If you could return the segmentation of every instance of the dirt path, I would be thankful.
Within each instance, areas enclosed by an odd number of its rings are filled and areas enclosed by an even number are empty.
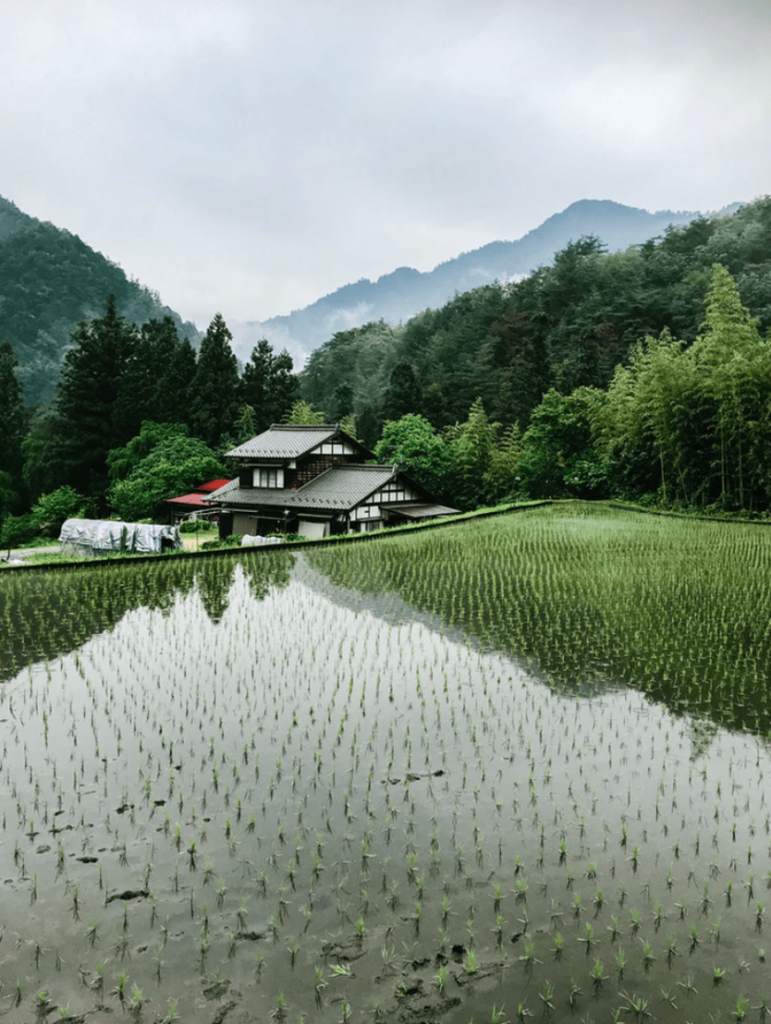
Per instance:
[[[7,551],[0,552],[0,562],[4,563],[21,565],[25,563],[25,558],[31,555],[43,553],[59,553],[60,547],[58,543],[50,547],[43,547],[19,549],[10,551],[10,559]]]

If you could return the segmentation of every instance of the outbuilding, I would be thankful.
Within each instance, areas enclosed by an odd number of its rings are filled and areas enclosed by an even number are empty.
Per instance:
[[[215,479],[201,484],[189,493],[166,500],[166,504],[169,508],[171,524],[176,525],[196,515],[203,518],[211,518],[216,517],[217,511],[207,500],[212,493],[218,490],[228,483],[229,479]]]

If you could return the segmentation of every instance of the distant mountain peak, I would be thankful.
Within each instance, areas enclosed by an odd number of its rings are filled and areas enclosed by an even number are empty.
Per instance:
[[[311,352],[338,332],[382,319],[392,324],[403,322],[424,309],[440,307],[454,295],[494,281],[515,280],[552,261],[555,253],[585,234],[600,237],[609,252],[619,251],[663,233],[669,225],[685,224],[700,216],[698,211],[659,210],[654,213],[607,199],[581,198],[514,241],[495,241],[440,263],[427,273],[403,265],[373,281],[366,278],[344,285],[304,308],[264,321],[231,324],[235,347],[241,359],[246,359],[259,339],[266,336],[275,346],[287,348],[299,368]],[[743,204],[735,203],[708,216],[729,215]]]

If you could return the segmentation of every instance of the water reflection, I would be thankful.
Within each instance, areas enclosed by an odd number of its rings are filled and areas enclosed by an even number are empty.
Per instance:
[[[77,649],[91,637],[112,629],[131,611],[141,608],[168,613],[179,600],[196,590],[210,620],[218,624],[227,608],[237,565],[241,565],[248,580],[251,595],[262,601],[272,589],[286,587],[296,558],[292,552],[272,552],[268,555],[252,553],[196,559],[165,559],[157,562],[92,565],[31,573],[7,572],[0,575],[0,682],[7,681],[25,666],[57,657]]]
[[[631,686],[676,712],[707,717],[717,724],[767,735],[771,732],[771,696],[765,682],[771,675],[771,596],[766,582],[771,571],[771,532],[740,526],[672,522],[572,506],[505,517],[406,538],[308,552],[309,565],[328,581],[327,590],[345,602],[349,593],[360,592],[377,613],[396,598],[430,625],[468,638],[483,650],[504,652],[550,686],[578,695],[591,695]]]

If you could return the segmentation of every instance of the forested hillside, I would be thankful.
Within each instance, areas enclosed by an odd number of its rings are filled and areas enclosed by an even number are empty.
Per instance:
[[[692,344],[704,318],[704,302],[714,262],[722,264],[735,279],[743,304],[757,317],[762,335],[771,327],[771,201],[768,197],[747,205],[731,216],[697,220],[619,253],[607,254],[597,237],[583,237],[557,253],[553,264],[516,283],[488,285],[457,295],[443,306],[414,316],[405,326],[393,327],[382,321],[338,333],[314,352],[301,376],[303,396],[333,421],[354,412],[360,436],[370,445],[378,441],[384,422],[410,412],[423,415],[438,431],[466,418],[474,401],[480,397],[490,418],[526,429],[532,412],[550,386],[565,394],[580,386],[608,387],[616,366],[626,360],[632,347],[647,335],[657,336],[666,328],[673,337]]]
[[[0,488],[0,543],[15,544],[41,531],[55,536],[63,520],[71,516],[116,514],[125,519],[150,518],[162,521],[168,516],[165,500],[228,471],[221,461],[221,453],[290,415],[300,387],[287,353],[274,354],[267,341],[257,346],[242,371],[231,347],[232,336],[220,313],[211,322],[196,353],[187,338],[181,338],[171,316],[147,321],[139,328],[120,316],[114,295],[108,296],[103,314],[78,323],[71,336],[53,403],[37,407],[32,418],[24,408],[16,356],[8,341],[0,341]]]
[[[201,336],[194,324],[182,322],[178,314],[162,304],[158,295],[127,277],[120,267],[89,247],[76,235],[22,213],[12,202],[0,197],[0,338],[11,343],[19,365],[18,373],[26,405],[53,398],[65,351],[71,343],[71,334],[76,324],[102,313],[107,295],[114,294],[118,313],[130,323],[142,324],[149,320],[170,316],[181,334],[197,346]]]
[[[335,335],[317,350],[298,378],[289,355],[262,339],[240,369],[224,319],[215,315],[196,353],[170,316],[133,326],[110,295],[103,313],[80,322],[72,332],[54,402],[39,407],[31,421],[23,406],[17,358],[8,340],[0,343],[0,542],[8,546],[41,530],[53,531],[65,516],[87,512],[133,518],[164,518],[164,501],[207,478],[227,473],[221,454],[275,422],[340,422],[384,463],[398,463],[438,499],[463,510],[518,497],[622,497],[653,505],[770,516],[771,495],[771,197],[764,197],[726,218],[700,219],[618,254],[605,254],[597,237],[583,237],[557,253],[553,264],[516,283],[484,285],[393,328],[382,321]]]
[[[583,199],[575,202],[517,240],[495,241],[442,262],[432,270],[423,273],[405,265],[372,281],[365,278],[341,287],[306,307],[266,321],[241,324],[234,327],[235,346],[238,354],[245,358],[257,340],[263,337],[289,349],[299,362],[336,332],[382,319],[391,324],[405,322],[420,311],[443,306],[453,295],[496,281],[505,282],[551,264],[555,253],[572,240],[591,233],[601,238],[609,252],[619,251],[663,232],[668,226],[688,223],[698,216],[695,212],[663,210],[654,213],[608,200]],[[739,207],[738,203],[719,212],[721,216]]]

